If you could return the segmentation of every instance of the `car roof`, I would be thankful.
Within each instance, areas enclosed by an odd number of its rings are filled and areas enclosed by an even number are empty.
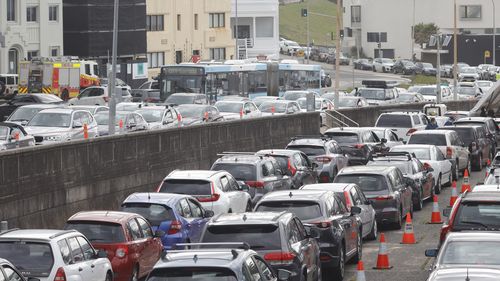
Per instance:
[[[483,281],[494,280],[498,280],[498,276],[500,276],[500,269],[483,266],[476,265],[472,266],[456,265],[454,266],[446,265],[446,267],[439,268],[432,272],[428,280],[431,281],[446,281],[469,280],[479,280]]]
[[[266,150],[261,150],[256,153],[256,154],[261,155],[281,156],[292,156],[292,155],[297,153],[301,153],[302,152],[298,150],[286,149],[264,149]]]
[[[80,109],[75,109],[67,107],[63,108],[50,108],[42,110],[39,112],[48,113],[63,113],[70,114]]]
[[[360,132],[369,131],[369,130],[363,127],[336,127],[338,128],[334,128],[328,129],[325,133],[337,132],[349,132],[356,133]]]
[[[500,232],[475,231],[472,231],[468,232],[450,232],[448,233],[446,241],[487,241],[500,241]]]
[[[324,139],[320,138],[300,138],[296,139],[292,139],[290,143],[286,146],[301,145],[315,146],[319,146],[323,147],[324,146],[326,141]]]
[[[121,224],[127,223],[130,219],[138,216],[137,214],[128,212],[112,211],[82,211],[84,212],[79,212],[70,217],[67,221],[86,221],[107,222]]]
[[[477,185],[473,187],[471,192],[499,192],[500,190],[500,185],[492,184],[487,184],[483,185]]]
[[[379,114],[382,115],[415,115],[422,114],[422,112],[418,111],[420,112],[412,111],[396,111],[392,112],[386,112]]]
[[[248,164],[249,163],[254,164],[258,163],[262,160],[264,160],[265,156],[252,154],[251,153],[247,154],[235,154],[227,153],[229,154],[222,155],[219,159],[218,158],[214,164],[223,162],[226,163],[228,162],[233,163],[244,163]],[[266,157],[266,159],[270,159],[268,158]]]
[[[222,214],[215,217],[210,220],[209,225],[231,225],[250,224],[248,225],[257,224],[277,224],[281,220],[286,220],[294,216],[289,212],[284,211],[282,212],[264,212],[234,213]]]
[[[52,108],[63,107],[63,105],[59,104],[47,104],[39,103],[37,104],[30,104],[21,106],[18,108]]]
[[[232,249],[192,249],[185,251],[170,251],[161,259],[155,265],[154,269],[163,268],[179,268],[196,266],[197,267],[223,267],[232,269],[238,267],[251,255],[257,255],[254,251],[250,250]],[[233,252],[239,254],[235,259]]]
[[[164,179],[186,179],[203,180],[207,180],[211,178],[213,176],[217,174],[222,172],[222,171],[200,170],[174,170]]]
[[[202,94],[199,93],[175,93],[173,94],[169,95],[171,96],[197,96]]]
[[[482,122],[493,118],[489,117],[464,117],[454,121],[457,122],[465,122],[469,121]]]
[[[326,190],[283,190],[281,191],[275,191],[268,193],[260,200],[258,204],[262,202],[269,201],[316,201],[324,195],[330,191]]]
[[[351,186],[353,186],[356,184],[348,183],[319,183],[317,184],[308,184],[301,187],[301,190],[325,190],[337,192],[342,192]]]
[[[398,145],[391,148],[418,148],[429,149],[435,146],[435,145],[418,144],[408,144],[404,145]]]
[[[8,239],[35,240],[43,240],[48,241],[56,237],[61,236],[65,234],[75,233],[79,233],[74,230],[67,230],[45,229],[12,229],[0,233],[0,240]]]
[[[267,104],[286,104],[293,103],[297,102],[294,100],[285,100],[278,99],[274,100],[267,100],[262,104],[266,103]]]
[[[392,166],[381,166],[373,165],[371,166],[352,166],[346,167],[339,171],[339,174],[386,174],[395,168]]]
[[[431,134],[441,135],[446,134],[444,135],[449,134],[453,131],[449,130],[433,129],[435,130],[421,130],[413,132],[412,135]]]
[[[500,192],[490,191],[485,191],[479,192],[470,192],[466,194],[466,195],[462,197],[461,202],[475,202],[480,201],[485,202],[483,201],[492,202],[500,202]]]
[[[171,206],[178,202],[180,200],[186,198],[192,198],[191,196],[183,194],[166,193],[148,192],[141,192],[137,193],[134,193],[128,196],[122,203],[122,205],[126,203],[143,203],[160,204],[164,205]]]

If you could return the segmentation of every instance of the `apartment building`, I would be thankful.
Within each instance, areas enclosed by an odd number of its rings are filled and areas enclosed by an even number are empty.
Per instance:
[[[222,60],[234,58],[235,42],[231,36],[230,18],[231,14],[231,0],[147,0],[147,52],[149,75],[154,76],[158,74],[160,66],[185,62],[196,62],[200,60]]]
[[[63,25],[62,0],[0,0],[0,73],[18,73],[19,60],[28,59],[39,56],[46,57],[63,55]]]

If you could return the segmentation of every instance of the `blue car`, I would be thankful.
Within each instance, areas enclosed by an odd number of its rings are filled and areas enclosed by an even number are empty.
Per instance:
[[[205,210],[194,197],[188,195],[164,193],[134,193],[127,197],[123,202],[121,206],[122,211],[137,213],[146,218],[152,226],[154,232],[159,230],[165,233],[161,238],[164,250],[168,250],[175,249],[175,245],[181,243],[193,243],[198,242],[205,226],[208,220],[214,215],[213,211]]]

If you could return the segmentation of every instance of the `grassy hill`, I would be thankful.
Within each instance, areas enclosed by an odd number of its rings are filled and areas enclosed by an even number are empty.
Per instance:
[[[307,1],[309,1],[309,16],[310,24],[309,28],[310,34],[310,42],[313,42],[317,45],[330,45],[334,44],[334,40],[331,40],[331,32],[336,32],[336,4],[328,0],[303,0],[306,2],[284,5],[280,5],[280,36],[292,40],[299,42],[302,45],[306,45],[307,41],[307,18],[301,16],[301,9],[307,7]],[[324,16],[310,13],[317,13],[329,16]]]

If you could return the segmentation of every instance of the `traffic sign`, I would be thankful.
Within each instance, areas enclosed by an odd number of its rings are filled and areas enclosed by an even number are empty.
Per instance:
[[[485,50],[484,55],[485,58],[490,58],[491,56],[491,54],[489,50]]]

